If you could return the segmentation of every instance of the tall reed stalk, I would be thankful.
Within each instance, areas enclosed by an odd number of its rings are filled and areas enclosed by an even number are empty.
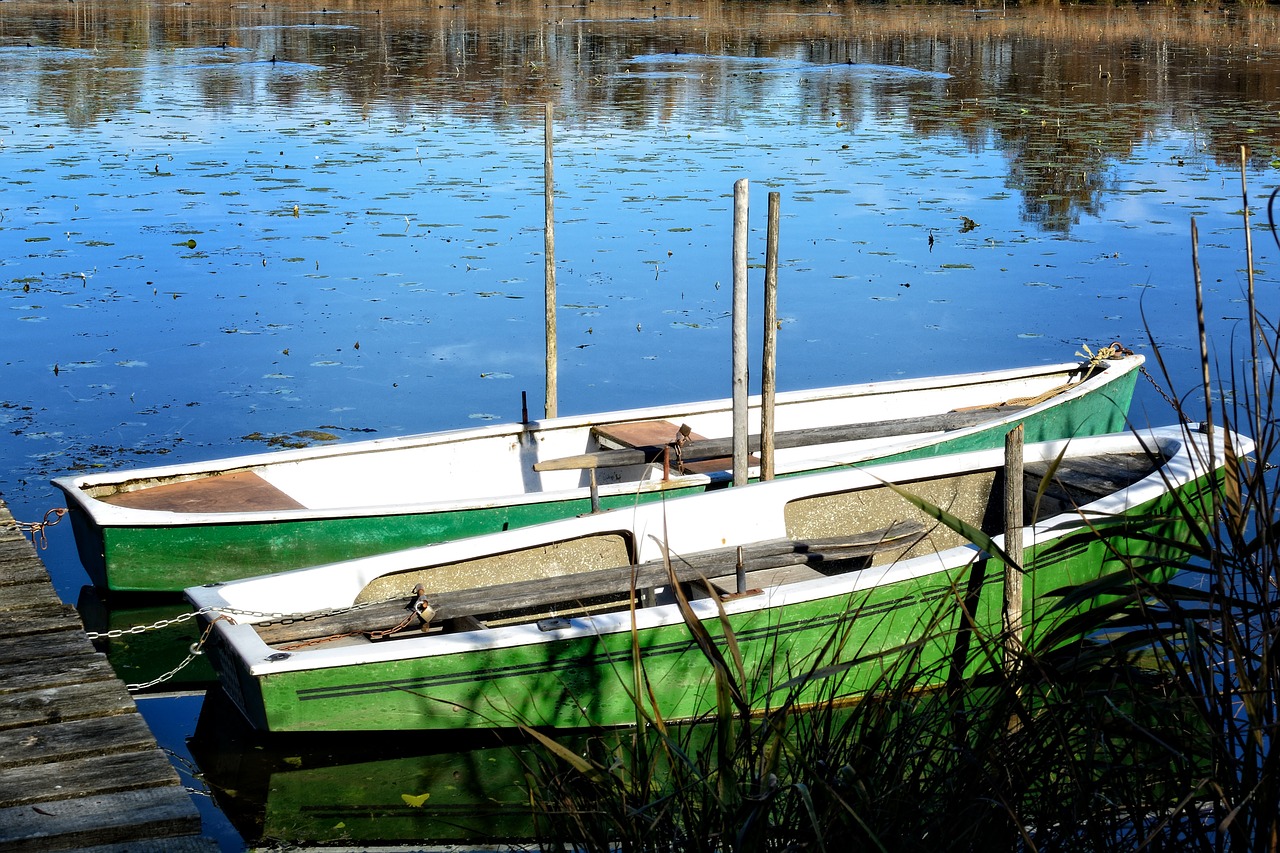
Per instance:
[[[1201,388],[1209,420],[1219,429],[1254,432],[1256,455],[1238,460],[1228,442],[1224,479],[1204,501],[1185,501],[1176,510],[1190,535],[1176,564],[1128,564],[1123,573],[1057,592],[1068,615],[1055,629],[1034,631],[1016,666],[1003,666],[1004,638],[943,620],[919,626],[927,641],[947,642],[957,650],[952,658],[922,669],[917,646],[886,659],[883,679],[855,705],[819,702],[801,712],[782,690],[768,711],[752,716],[740,698],[748,692],[728,628],[718,642],[699,636],[719,699],[716,712],[697,724],[668,724],[639,679],[634,688],[638,724],[634,729],[595,733],[585,750],[571,751],[544,734],[542,758],[527,772],[544,848],[595,851],[920,850],[1135,850],[1275,851],[1280,849],[1280,666],[1280,525],[1272,463],[1280,458],[1280,421],[1274,384],[1280,372],[1280,329],[1257,312],[1250,263],[1249,355],[1213,387],[1208,378],[1212,360],[1203,334]],[[817,654],[813,670],[795,681],[799,687],[830,676]],[[1168,388],[1174,388],[1154,337],[1151,349]]]

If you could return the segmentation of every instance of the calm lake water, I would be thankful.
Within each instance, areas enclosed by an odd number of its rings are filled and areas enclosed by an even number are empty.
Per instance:
[[[47,480],[72,471],[219,457],[279,445],[416,432],[520,417],[522,391],[534,416],[543,413],[543,112],[554,104],[560,414],[729,395],[732,184],[750,180],[753,316],[759,318],[767,193],[781,194],[779,382],[782,389],[1067,360],[1116,340],[1151,356],[1154,337],[1189,414],[1204,410],[1199,396],[1191,226],[1197,224],[1209,336],[1222,375],[1242,364],[1247,262],[1242,180],[1247,183],[1259,307],[1274,319],[1276,244],[1267,228],[1267,198],[1280,181],[1280,14],[1268,8],[994,8],[757,2],[409,3],[41,2],[5,0],[0,22],[0,493],[19,520],[34,521],[61,502]],[[192,788],[221,790],[219,803],[197,794],[210,831],[232,850],[266,835],[286,842],[364,833],[337,779],[406,780],[374,822],[387,839],[448,837],[465,814],[495,832],[513,832],[507,811],[479,812],[475,799],[518,791],[519,777],[492,743],[399,765],[373,747],[346,756],[296,743],[265,751],[234,741],[211,704],[202,723],[232,740],[193,738],[203,694],[140,703]],[[74,603],[87,580],[63,525],[42,553],[62,597]],[[1140,425],[1176,418],[1153,384],[1140,382],[1132,417]],[[187,640],[159,641],[159,672],[181,660]]]

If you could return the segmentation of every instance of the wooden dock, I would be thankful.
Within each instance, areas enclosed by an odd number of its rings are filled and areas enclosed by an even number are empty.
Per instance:
[[[93,850],[102,853],[125,851],[217,851],[215,842],[202,836],[200,815],[165,753],[160,748],[123,683],[87,637],[76,608],[61,602],[34,547],[24,538],[5,504],[0,500],[0,849],[7,851]]]

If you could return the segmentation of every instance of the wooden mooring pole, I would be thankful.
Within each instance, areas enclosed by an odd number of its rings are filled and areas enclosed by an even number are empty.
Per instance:
[[[1005,643],[1005,671],[1012,673],[1018,667],[1023,646],[1023,616],[1024,612],[1023,571],[1024,479],[1024,429],[1021,423],[1006,435],[1005,450],[1005,549],[1011,561],[1004,569],[1004,590],[1003,623]]]
[[[761,388],[761,427],[760,480],[772,480],[774,476],[775,427],[774,412],[776,385],[777,290],[777,273],[779,229],[780,194],[771,191],[768,196],[768,216],[765,267],[764,298],[764,319]]]
[[[546,355],[545,413],[548,418],[557,417],[557,403],[558,391],[557,366],[558,358],[556,318],[556,290],[554,212],[553,118],[553,104],[549,102],[545,104],[544,125],[544,288]]]
[[[747,275],[748,181],[744,177],[734,184],[734,213],[732,259],[733,265],[732,330],[733,470],[733,486],[745,485],[748,478],[748,435],[747,412],[748,381],[746,316],[747,310]]]

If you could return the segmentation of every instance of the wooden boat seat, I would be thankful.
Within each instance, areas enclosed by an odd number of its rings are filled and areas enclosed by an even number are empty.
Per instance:
[[[709,441],[706,437],[666,420],[653,420],[608,424],[600,424],[593,427],[593,432],[603,449],[625,449],[656,447],[672,444],[685,430],[686,447],[692,448],[699,442]],[[671,466],[673,470],[682,470],[686,473],[701,473],[706,474],[730,470],[733,466],[732,456],[728,456],[680,462],[677,452],[673,447],[671,454]],[[753,455],[749,459],[749,465],[759,465],[759,458]]]
[[[306,508],[249,469],[231,472],[119,492],[97,497],[104,503],[135,509],[190,513],[249,511],[274,511]]]
[[[955,411],[937,414],[872,422],[832,425],[784,431],[775,434],[775,448],[780,450],[836,443],[871,440],[949,431],[974,427],[1013,415],[1027,407],[1021,406],[1000,406],[971,411]],[[651,421],[598,425],[593,428],[603,447],[598,451],[544,460],[534,463],[533,470],[538,472],[627,466],[650,463],[663,447],[671,442],[677,431],[676,425],[666,421]],[[701,462],[714,463],[713,471],[728,470],[733,449],[731,438],[706,439],[697,435],[695,441],[685,446],[686,469]],[[636,424],[657,424],[656,434],[650,437],[656,444],[643,444],[639,433],[631,434]],[[761,440],[759,434],[748,436],[749,448],[759,449]],[[759,461],[753,456],[753,465]]]
[[[783,540],[755,543],[740,549],[733,547],[684,556],[672,555],[670,571],[664,561],[652,561],[636,566],[618,566],[565,575],[462,589],[423,593],[433,613],[432,623],[469,616],[486,623],[494,616],[505,618],[560,605],[622,595],[624,607],[634,591],[669,585],[673,575],[679,584],[699,584],[706,577],[735,577],[739,557],[755,583],[765,584],[765,576],[754,572],[831,565],[833,570],[793,578],[797,580],[847,570],[873,556],[888,551],[905,551],[927,534],[927,527],[918,521],[897,521],[885,528],[823,539]],[[314,614],[302,619],[254,625],[260,637],[270,646],[382,630],[388,626],[402,626],[400,636],[420,635],[422,627],[402,625],[417,596],[408,602],[403,598],[371,603],[356,611]],[[417,573],[407,582],[418,582]]]

